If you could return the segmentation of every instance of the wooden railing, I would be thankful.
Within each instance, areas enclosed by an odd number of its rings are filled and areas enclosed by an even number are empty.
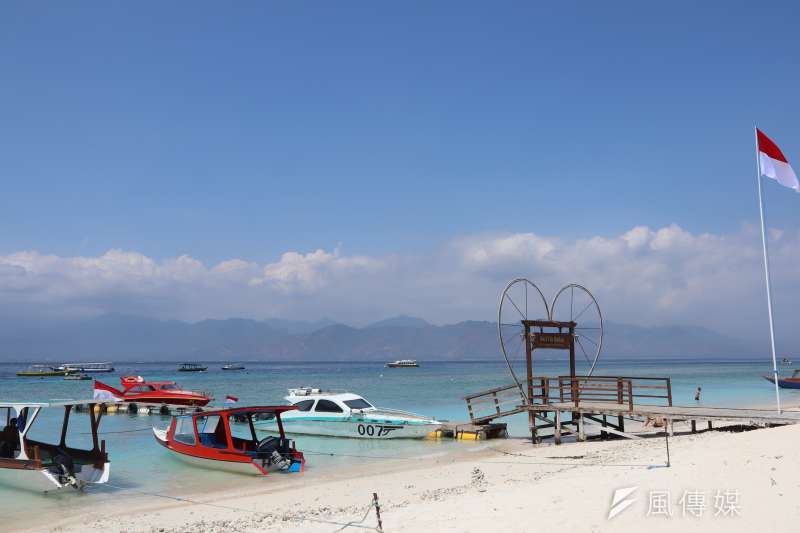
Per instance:
[[[536,376],[521,384],[529,400],[525,402],[525,397],[516,383],[473,394],[465,397],[470,418],[473,423],[485,423],[493,419],[525,411],[529,405],[547,405],[557,403],[572,403],[576,408],[586,404],[606,403],[628,406],[628,411],[632,412],[635,404],[663,405],[672,406],[671,378],[654,377],[608,376],[560,376],[556,377]]]

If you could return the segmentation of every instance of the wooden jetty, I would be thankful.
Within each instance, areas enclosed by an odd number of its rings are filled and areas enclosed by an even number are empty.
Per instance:
[[[664,431],[672,434],[674,422],[690,422],[692,431],[696,431],[698,422],[706,422],[710,429],[714,422],[729,422],[761,426],[800,423],[800,413],[752,409],[715,408],[695,406],[673,406],[671,381],[670,377],[632,376],[601,376],[577,375],[575,359],[576,321],[535,320],[522,319],[519,326],[525,347],[527,378],[513,384],[482,391],[465,397],[470,420],[475,425],[489,424],[502,417],[527,412],[532,441],[539,442],[541,437],[551,437],[559,445],[565,432],[572,434],[580,441],[586,439],[587,425],[597,426],[603,439],[613,435],[632,439],[640,437],[625,429],[625,418],[663,423]],[[560,350],[569,352],[569,375],[553,376],[535,376],[533,370],[533,355],[536,349]],[[541,434],[544,429],[552,430],[552,434]]]
[[[689,422],[693,431],[697,430],[697,423],[706,423],[710,429],[715,422],[735,423],[753,426],[767,426],[800,423],[800,412],[786,411],[779,413],[775,410],[724,408],[672,405],[671,378],[619,376],[533,376],[523,385],[512,384],[470,395],[465,398],[471,422],[477,425],[488,424],[499,418],[523,412],[529,413],[531,436],[534,442],[550,437],[559,445],[564,434],[573,434],[578,441],[586,440],[586,428],[591,425],[600,431],[601,438],[613,435],[634,439],[641,437],[625,430],[625,419],[635,418],[663,422],[664,431],[673,434],[675,422]],[[543,429],[552,429],[552,434],[541,434]],[[526,388],[530,392],[527,396],[523,393]]]

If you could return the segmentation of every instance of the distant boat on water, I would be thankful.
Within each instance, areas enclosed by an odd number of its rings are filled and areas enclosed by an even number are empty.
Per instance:
[[[27,369],[16,372],[16,375],[20,377],[47,377],[64,376],[68,374],[67,370],[60,369],[52,366],[40,364],[29,365]]]
[[[245,370],[245,366],[235,363],[229,363],[231,364],[226,364],[221,367],[221,370],[233,370],[231,371],[240,370]]]
[[[178,367],[178,371],[185,372],[202,372],[207,371],[208,367],[204,365],[196,363],[183,363]]]
[[[82,380],[90,380],[93,378],[92,377],[85,373],[69,373],[63,377],[64,380],[68,380],[72,381],[73,380],[77,381]]]
[[[417,360],[404,359],[402,360],[397,360],[393,362],[386,363],[385,367],[394,368],[415,367],[419,367]]]
[[[64,363],[58,367],[59,370],[63,370],[68,372],[91,373],[105,373],[112,372],[115,370],[111,362],[91,362],[89,363]]]

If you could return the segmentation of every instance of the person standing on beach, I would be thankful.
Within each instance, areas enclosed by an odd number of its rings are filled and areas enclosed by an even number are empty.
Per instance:
[[[700,386],[698,386],[696,391],[695,398],[694,396],[695,401],[699,402],[701,397],[701,390],[702,390]]]

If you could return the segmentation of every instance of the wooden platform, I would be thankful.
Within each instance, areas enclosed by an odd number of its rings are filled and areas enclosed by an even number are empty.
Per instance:
[[[620,416],[636,416],[656,418],[661,418],[671,421],[717,421],[738,422],[746,425],[789,424],[800,423],[800,412],[792,411],[786,411],[779,413],[774,409],[749,409],[721,408],[694,406],[666,406],[635,404],[632,410],[628,404],[581,402],[577,407],[571,402],[555,402],[545,405],[521,406],[522,409],[537,412],[552,412],[557,410],[563,412],[586,414]]]
[[[665,432],[672,434],[674,422],[690,422],[692,431],[696,431],[698,422],[706,422],[710,429],[714,422],[734,423],[750,426],[764,426],[800,423],[800,411],[778,411],[767,409],[744,409],[672,405],[671,378],[645,376],[533,376],[526,382],[512,384],[487,390],[465,397],[471,422],[477,425],[488,424],[499,418],[527,411],[532,441],[537,443],[543,438],[553,438],[558,445],[564,433],[574,434],[579,441],[586,438],[585,424],[595,427],[603,438],[617,436],[634,439],[641,437],[625,429],[625,419],[651,420],[654,427],[663,427]]]

